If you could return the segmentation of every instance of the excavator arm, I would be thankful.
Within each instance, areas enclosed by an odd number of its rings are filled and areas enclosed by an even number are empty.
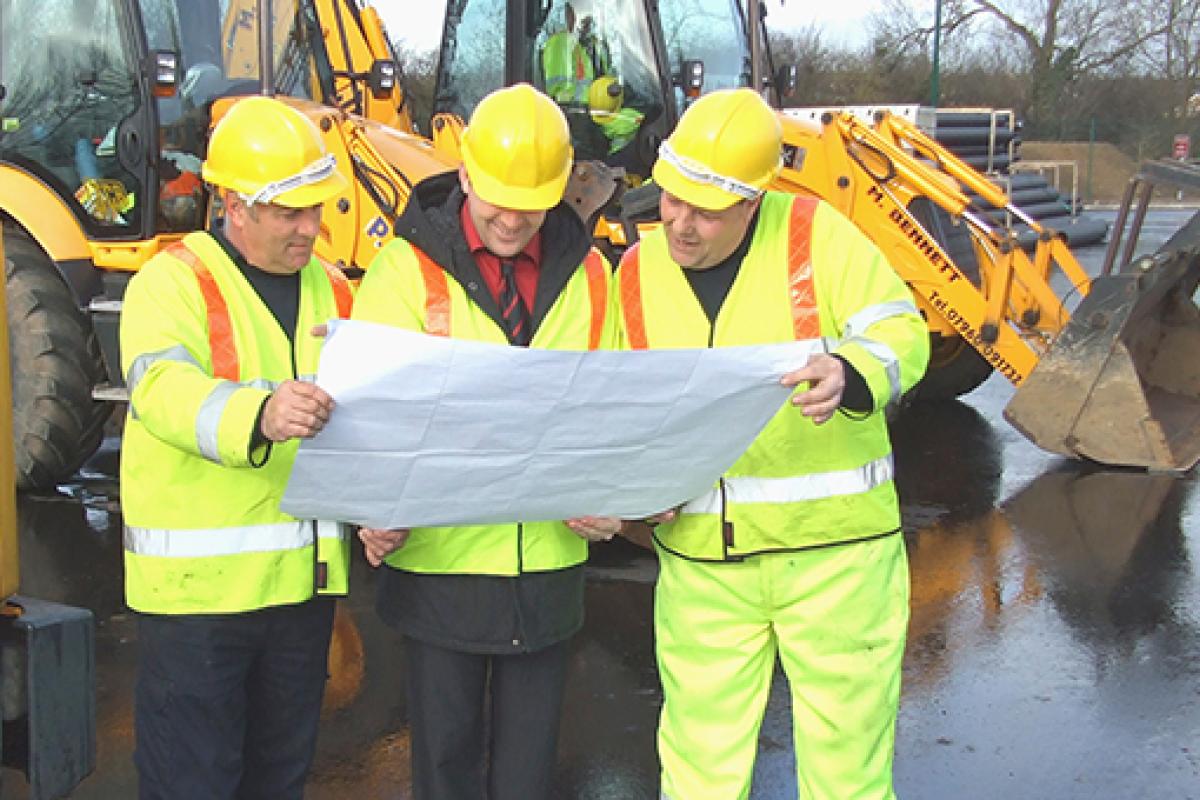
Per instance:
[[[1200,337],[1200,313],[1191,299],[1200,280],[1200,250],[1194,242],[1137,262],[1123,273],[1090,278],[1058,233],[1045,228],[1009,202],[1003,192],[905,120],[882,113],[871,126],[846,112],[822,116],[820,125],[784,116],[785,165],[775,189],[816,194],[839,207],[882,248],[897,272],[911,288],[934,337],[932,367],[937,370],[939,352],[961,360],[965,344],[1018,388],[1004,415],[1033,442],[1050,451],[1109,464],[1172,470],[1189,468],[1200,459],[1200,377],[1191,365]],[[966,190],[1037,232],[1032,256],[1019,245],[1015,231],[992,223]],[[971,247],[950,254],[946,240],[916,213],[923,201],[939,209],[949,228],[967,232]]]

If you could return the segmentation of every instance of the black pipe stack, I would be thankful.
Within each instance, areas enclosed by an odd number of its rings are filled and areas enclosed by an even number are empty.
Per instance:
[[[1072,247],[1101,242],[1107,233],[1108,222],[1081,214],[1082,202],[1078,197],[1072,210],[1070,198],[1063,195],[1039,173],[1012,173],[1010,166],[1018,159],[1021,125],[1011,110],[971,109],[938,109],[933,136],[941,144],[973,168],[986,175],[1009,195],[1012,204],[1044,227],[1063,233]],[[1023,247],[1032,248],[1037,236],[1027,225],[1011,218],[1003,209],[994,207],[973,193],[969,193],[975,205],[997,225],[1009,224],[1017,233]]]

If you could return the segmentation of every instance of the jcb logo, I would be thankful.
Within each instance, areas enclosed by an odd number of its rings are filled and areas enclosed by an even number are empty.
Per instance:
[[[390,227],[384,217],[380,215],[374,218],[368,225],[365,230],[366,235],[374,240],[374,244],[377,249],[383,246],[383,241],[391,232]]]

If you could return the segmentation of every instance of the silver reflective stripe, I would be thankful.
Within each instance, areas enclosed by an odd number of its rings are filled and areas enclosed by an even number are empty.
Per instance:
[[[889,382],[889,403],[898,402],[901,393],[900,366],[899,361],[893,350],[888,346],[878,341],[862,337],[855,337],[844,342],[858,345],[879,361],[884,368]]]
[[[883,320],[907,314],[917,315],[919,313],[914,303],[910,301],[891,301],[863,308],[853,315],[844,325],[844,338],[851,338],[861,335],[871,326]]]
[[[313,162],[295,174],[267,184],[250,196],[242,194],[242,198],[251,206],[260,203],[269,204],[277,197],[298,188],[323,181],[335,172],[336,164],[336,158],[332,153],[327,155]]]
[[[298,379],[299,381],[307,383],[316,383],[316,373],[307,373],[299,376]]]
[[[231,555],[255,552],[273,552],[294,550],[314,545],[311,521],[292,521],[281,523],[210,529],[158,529],[127,526],[124,533],[124,550],[136,555],[174,558],[188,558]]]
[[[201,454],[207,459],[218,464],[222,463],[219,450],[219,438],[218,434],[220,421],[231,396],[242,387],[239,383],[228,381],[220,381],[204,400],[198,410],[195,422],[195,431],[197,446]]]
[[[675,168],[687,179],[695,183],[708,184],[744,199],[753,199],[762,194],[761,190],[735,178],[713,172],[706,166],[692,159],[682,156],[675,152],[666,140],[659,145],[658,153],[661,158]]]
[[[161,351],[139,355],[131,363],[126,378],[126,383],[131,398],[138,384],[152,365],[160,361],[169,361],[190,364],[201,370],[201,365],[183,345],[176,345]]]
[[[349,526],[345,524],[327,520],[317,520],[318,539],[330,539],[345,540],[349,539]]]
[[[269,391],[273,391],[277,389],[281,382],[277,381],[273,381],[261,378],[257,378],[247,382],[242,382],[241,385],[246,387],[259,389]]]
[[[891,480],[894,472],[891,454],[854,469],[782,478],[733,477],[724,479],[726,500],[730,503],[749,504],[760,503],[783,504],[819,500],[831,497],[865,493]],[[694,499],[683,506],[682,512],[692,514],[719,514],[722,509],[720,488],[716,488]]]

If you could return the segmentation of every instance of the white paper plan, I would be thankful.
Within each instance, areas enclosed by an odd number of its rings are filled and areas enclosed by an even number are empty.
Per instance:
[[[302,442],[281,507],[298,518],[332,519],[383,528],[568,519],[591,514],[639,518],[674,507],[709,490],[785,402],[792,391],[778,382],[782,374],[800,367],[821,345],[810,341],[735,348],[613,352],[545,351],[437,337],[365,322],[334,321],[323,349],[317,382],[337,403],[328,424],[315,438]]]

